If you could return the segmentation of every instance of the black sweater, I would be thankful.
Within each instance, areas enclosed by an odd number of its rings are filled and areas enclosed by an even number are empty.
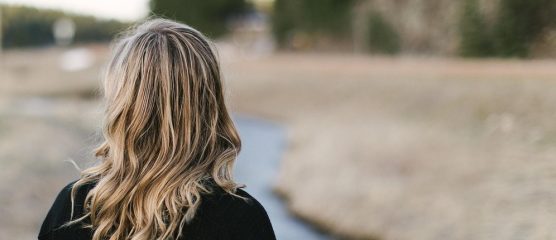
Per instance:
[[[276,239],[270,221],[266,212],[260,203],[245,191],[238,189],[236,193],[240,196],[247,198],[247,201],[226,193],[222,189],[215,187],[213,193],[202,196],[202,202],[193,220],[184,227],[182,240],[210,240],[214,239],[225,240],[232,240],[239,239],[243,240],[258,239],[256,240]],[[87,228],[82,228],[80,223],[61,228],[60,227],[70,219],[71,204],[70,197],[72,182],[61,190],[48,213],[43,223],[38,236],[39,240],[84,240],[92,239],[92,230]],[[90,184],[79,188],[76,194],[74,216],[78,217],[83,215],[83,203],[88,191],[94,186]]]

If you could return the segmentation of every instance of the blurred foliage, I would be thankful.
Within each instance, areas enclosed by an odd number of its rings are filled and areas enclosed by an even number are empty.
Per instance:
[[[494,26],[493,32],[496,42],[496,48],[498,56],[509,57],[514,56],[523,57],[527,56],[532,43],[540,37],[550,25],[554,25],[554,17],[556,17],[556,0],[501,0],[497,20]]]
[[[466,0],[463,5],[463,13],[460,21],[460,32],[461,36],[460,41],[460,55],[468,57],[481,57],[493,55],[493,45],[491,41],[490,31],[488,29],[485,21],[479,9],[479,5],[478,0]]]
[[[73,14],[68,14],[61,11],[40,9],[30,7],[6,5],[0,5],[2,16],[2,47],[7,48],[37,46],[46,46],[54,43],[53,29],[53,25],[59,18],[69,18],[75,23],[76,29],[74,38],[74,42],[79,43],[89,42],[108,41],[113,38],[115,34],[128,26],[128,24],[113,20],[100,20],[93,17]]]
[[[286,46],[292,38],[294,33],[299,32],[311,35],[317,35],[332,38],[345,38],[351,31],[351,14],[353,5],[357,0],[275,0],[274,5],[274,11],[272,19],[272,26],[274,36],[280,46]]]
[[[554,15],[556,12],[556,0],[500,0],[496,17],[492,23],[486,22],[480,11],[478,0],[466,0],[463,5],[463,13],[460,20],[460,52],[462,56],[477,57],[493,56],[502,57],[527,57],[532,44],[542,36],[549,28],[554,26]]]
[[[163,16],[172,19],[185,23],[197,29],[210,37],[217,37],[221,36],[227,32],[227,24],[236,17],[238,17],[251,9],[251,5],[245,0],[151,0],[150,4],[152,12],[157,15]]]
[[[384,19],[380,14],[376,12],[372,12],[369,16],[368,31],[368,43],[370,51],[375,53],[394,54],[398,53],[400,50],[400,39],[399,35],[391,24]]]

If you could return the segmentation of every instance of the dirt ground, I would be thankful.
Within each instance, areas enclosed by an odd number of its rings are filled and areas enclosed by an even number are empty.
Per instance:
[[[513,60],[457,60],[411,57],[387,58],[340,54],[292,53],[252,56],[223,47],[221,52],[230,105],[233,111],[268,118],[287,126],[289,143],[276,184],[276,190],[286,198],[292,212],[327,231],[348,238],[375,239],[550,239],[556,237],[556,189],[556,93],[556,62],[548,60],[523,61]],[[74,72],[65,72],[60,69],[58,60],[65,50],[43,49],[8,51],[1,56],[0,109],[0,216],[14,216],[0,220],[0,239],[34,239],[38,228],[58,189],[78,175],[72,165],[64,161],[70,158],[85,166],[90,162],[89,148],[96,141],[101,102],[97,99],[99,71],[106,56],[105,46],[87,46],[95,57],[92,67]]]

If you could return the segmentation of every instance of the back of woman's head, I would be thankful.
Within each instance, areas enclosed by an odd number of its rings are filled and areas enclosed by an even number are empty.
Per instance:
[[[72,196],[78,187],[95,181],[95,186],[89,193],[85,201],[85,218],[90,218],[94,234],[93,239],[177,239],[182,232],[182,226],[193,218],[201,200],[201,194],[212,191],[209,182],[213,182],[229,193],[234,193],[237,187],[231,176],[232,165],[240,149],[240,140],[226,107],[224,100],[219,65],[210,43],[201,33],[186,25],[163,19],[152,19],[139,25],[120,37],[114,46],[113,53],[104,78],[104,89],[106,108],[103,130],[104,141],[96,150],[96,155],[102,159],[101,163],[83,171],[81,179],[74,185]]]

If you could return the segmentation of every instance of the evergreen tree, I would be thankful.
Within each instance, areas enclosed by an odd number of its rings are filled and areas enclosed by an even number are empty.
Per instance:
[[[497,21],[494,27],[494,33],[496,40],[496,48],[498,55],[505,57],[513,57],[511,56],[523,57],[527,56],[531,45],[553,22],[555,12],[555,0],[501,0],[500,3]]]
[[[460,36],[460,53],[462,56],[473,57],[489,56],[493,54],[493,43],[489,33],[489,29],[479,10],[478,1],[476,0],[465,0],[463,4],[463,13],[460,19],[460,24],[459,28]]]
[[[390,54],[394,54],[399,52],[400,48],[400,39],[398,34],[395,30],[393,26],[386,21],[380,14],[374,12],[370,14],[369,23],[368,25],[369,27],[367,34],[368,34],[368,42],[371,52]]]
[[[151,0],[151,9],[153,13],[185,23],[199,30],[210,37],[217,37],[222,35],[227,32],[227,24],[229,20],[248,11],[250,6],[246,0]]]

